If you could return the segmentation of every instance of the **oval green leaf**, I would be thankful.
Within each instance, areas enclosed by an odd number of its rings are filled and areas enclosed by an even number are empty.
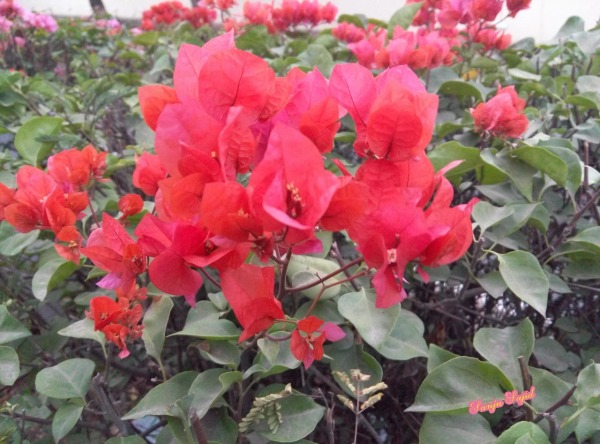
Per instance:
[[[42,265],[35,273],[32,280],[32,291],[37,300],[43,301],[49,292],[66,279],[78,268],[78,265],[70,261],[66,261],[65,259],[59,257],[50,260]]]
[[[523,391],[523,383],[518,359],[520,355],[528,362],[533,350],[535,337],[533,325],[530,320],[526,318],[515,327],[497,328],[482,328],[477,331],[474,337],[473,344],[478,353],[491,363],[501,369],[504,373],[519,390]]]
[[[508,287],[516,296],[529,305],[545,317],[547,305],[549,288],[549,282],[547,277],[535,256],[528,252],[522,251],[514,251],[506,254],[497,254],[499,262],[499,270]]]
[[[19,358],[16,352],[12,347],[4,346],[0,346],[0,385],[9,386],[13,385],[19,376],[20,371],[19,364]]]
[[[125,420],[139,419],[147,415],[166,415],[170,414],[170,406],[188,395],[189,390],[192,384],[198,375],[198,373],[193,371],[188,371],[177,374],[165,382],[153,388],[141,399],[139,403],[121,419]]]
[[[418,317],[411,313],[400,309],[399,305],[384,309],[375,308],[375,296],[373,292],[361,289],[361,291],[344,294],[338,301],[338,311],[355,326],[365,341],[376,349],[382,355],[394,360],[404,360],[421,356],[427,356],[428,352],[426,344],[423,338],[424,326]]]
[[[59,442],[64,437],[72,430],[81,416],[84,406],[73,403],[66,403],[57,410],[52,421],[52,432],[55,442]]]
[[[40,139],[56,136],[59,132],[63,121],[60,117],[40,116],[31,118],[18,129],[15,136],[14,144],[17,151],[26,162],[32,165],[36,166],[49,155],[53,145],[53,142],[45,142]]]
[[[163,296],[154,299],[151,305],[146,312],[144,316],[144,328],[142,336],[147,353],[158,361],[161,361],[160,357],[163,347],[165,339],[165,333],[173,303],[170,297]]]
[[[520,443],[551,444],[546,434],[538,425],[531,422],[523,421],[515,424],[501,434],[495,444],[513,444]]]
[[[491,402],[497,399],[502,400],[504,396],[504,390],[514,390],[513,385],[500,369],[492,364],[480,361],[474,358],[461,356],[450,360],[436,367],[425,379],[419,388],[414,404],[407,409],[407,411],[422,412],[466,412],[470,402],[477,400],[484,402]]]
[[[310,397],[303,395],[295,394],[282,399],[279,403],[280,407],[279,411],[282,421],[274,434],[270,432],[265,421],[257,427],[264,426],[259,431],[262,436],[274,442],[289,443],[297,441],[309,435],[316,427],[325,412],[325,408],[314,402]]]
[[[419,443],[423,444],[448,442],[465,443],[491,444],[495,442],[496,437],[492,432],[489,422],[481,415],[447,415],[431,413],[427,413],[422,424],[419,434]]]
[[[31,335],[30,331],[21,323],[10,314],[4,305],[0,305],[0,344],[4,344],[10,342],[27,337]]]
[[[40,393],[47,396],[59,399],[80,398],[84,399],[89,387],[95,366],[94,362],[88,359],[80,358],[75,358],[64,361],[59,364],[52,367],[43,369],[36,375],[35,384],[36,390]]]

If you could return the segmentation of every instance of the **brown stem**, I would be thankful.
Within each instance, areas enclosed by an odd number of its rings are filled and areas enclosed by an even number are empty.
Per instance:
[[[337,275],[338,274],[343,272],[353,266],[361,263],[365,259],[361,256],[360,256],[337,270],[311,283],[291,288],[287,288],[285,292],[293,292],[302,291],[313,287],[319,284],[321,284],[325,281]]]
[[[337,242],[333,242],[332,247],[332,249],[334,254],[332,255],[336,260],[340,266],[340,267],[344,267],[346,264],[341,253],[337,244]],[[350,281],[350,282],[354,290],[355,291],[359,291],[360,287],[354,280]],[[348,277],[350,277],[350,273],[348,269],[344,269],[344,274]]]
[[[287,292],[286,287],[286,278],[287,270],[292,254],[292,249],[290,246],[284,258],[280,273],[279,286],[278,290],[277,299],[281,299]]]
[[[525,360],[524,356],[519,356],[518,359],[520,369],[523,383],[524,390],[530,390],[532,385],[532,378],[527,366],[527,362]],[[526,417],[527,422],[533,420],[533,412],[529,408],[525,409]]]
[[[544,414],[552,413],[556,410],[569,402],[569,400],[575,391],[578,385],[575,385],[556,402],[549,407],[543,412],[536,417],[533,421],[534,423],[538,423],[544,418]]]
[[[195,409],[190,410],[190,416],[191,426],[194,432],[196,439],[197,444],[208,444],[208,441],[204,431],[203,427]]]
[[[101,374],[97,374],[92,380],[90,386],[90,393],[102,408],[103,411],[108,418],[118,429],[122,436],[127,436],[133,433],[133,431],[128,423],[121,420],[121,415],[117,410],[113,403],[109,398],[104,387],[104,380]]]

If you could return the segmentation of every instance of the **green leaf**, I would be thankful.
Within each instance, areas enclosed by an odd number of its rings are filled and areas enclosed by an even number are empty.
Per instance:
[[[481,90],[476,87],[473,83],[460,80],[450,80],[441,84],[437,92],[440,94],[445,94],[457,96],[462,97],[472,97],[479,101],[483,101],[483,95]]]
[[[187,396],[191,386],[199,373],[192,371],[187,371],[177,374],[165,382],[153,388],[141,399],[139,403],[121,419],[125,420],[139,419],[147,415],[170,415],[170,407],[178,401]]]
[[[252,366],[244,373],[244,379],[256,373],[261,377],[283,372],[287,370],[296,368],[300,365],[300,361],[295,358],[291,351],[290,344],[289,333],[285,332],[275,332],[270,335],[278,340],[274,341],[264,338],[259,339],[257,343],[259,347],[260,351],[257,355]]]
[[[436,368],[440,365],[454,358],[460,356],[456,354],[448,351],[434,344],[430,344],[429,348],[429,352],[427,364],[427,372],[430,373]]]
[[[431,413],[427,413],[425,416],[419,432],[419,443],[423,444],[448,442],[467,443],[490,444],[495,443],[496,437],[492,432],[489,422],[481,415],[448,415]]]
[[[57,333],[62,336],[71,337],[79,339],[91,339],[99,342],[102,346],[104,348],[106,342],[105,335],[100,331],[96,331],[94,328],[94,321],[88,318],[84,318],[58,331]]]
[[[67,261],[61,257],[57,257],[48,261],[41,266],[35,273],[32,280],[32,290],[33,294],[38,300],[42,301],[46,298],[47,294],[59,284],[69,277],[73,272],[79,268],[78,265],[70,261]]]
[[[229,341],[225,341],[203,340],[190,345],[196,347],[202,357],[219,365],[227,366],[233,369],[238,368],[240,361],[240,350],[237,345]]]
[[[420,412],[466,412],[471,401],[478,400],[489,402],[498,399],[503,400],[505,390],[514,390],[513,386],[500,369],[489,363],[482,362],[474,358],[460,356],[450,360],[436,367],[425,379],[419,388],[414,404],[407,409],[407,411]]]
[[[56,412],[52,421],[52,432],[55,442],[59,442],[64,437],[72,430],[81,416],[84,406],[80,404],[72,403],[65,403]]]
[[[31,118],[18,129],[15,136],[14,143],[16,150],[27,163],[36,166],[49,155],[53,145],[53,143],[39,141],[39,138],[56,136],[59,132],[63,121],[60,117],[39,116]]]
[[[522,160],[528,164],[546,174],[560,185],[565,187],[568,176],[568,167],[566,162],[546,148],[537,146],[524,146],[511,151],[512,155]]]
[[[598,405],[594,408],[586,408],[578,415],[575,427],[575,434],[579,443],[590,442],[595,442],[592,437],[600,430],[600,413],[598,410]],[[588,441],[591,437],[592,441]]]
[[[199,418],[204,417],[210,408],[219,400],[232,384],[242,381],[242,373],[237,371],[229,372],[223,369],[210,369],[199,374],[190,387],[188,394],[193,396],[190,407],[194,409]]]
[[[567,178],[564,186],[570,194],[573,199],[583,180],[583,171],[580,158],[574,151],[566,147],[552,146],[546,146],[546,149],[561,158],[567,165],[568,170],[567,174]]]
[[[476,278],[485,291],[491,296],[497,299],[497,298],[501,297],[508,288],[508,287],[502,276],[499,271],[494,271],[482,276]]]
[[[338,310],[336,301],[331,300],[326,301],[319,301],[313,308],[311,314],[326,322],[333,322],[337,324],[341,324],[345,322],[345,320]],[[299,319],[306,317],[309,309],[312,305],[312,301],[308,301],[300,306],[294,315],[294,318]]]
[[[305,256],[293,255],[289,263],[287,270],[287,275],[290,279],[292,287],[296,287],[311,284],[316,284],[315,286],[300,292],[311,299],[315,299],[321,292],[323,285],[319,279],[340,269],[338,264],[330,260],[309,256]],[[325,290],[321,295],[320,300],[325,300],[333,298],[339,294],[341,287],[339,284]],[[344,277],[343,272],[339,275],[326,281],[325,285],[334,284]]]
[[[535,338],[533,325],[529,319],[526,318],[515,327],[495,328],[482,328],[477,331],[474,337],[473,344],[478,353],[491,363],[500,368],[503,372],[519,390],[523,391],[523,383],[518,358],[523,355],[526,364],[528,362],[534,347],[534,342]]]
[[[553,38],[552,43],[563,43],[564,39],[576,33],[585,31],[585,23],[583,19],[577,16],[570,16],[560,29],[557,35]]]
[[[380,347],[376,349],[379,353],[389,359],[398,360],[405,360],[417,357],[427,356],[428,352],[427,346],[423,336],[425,329],[423,323],[419,317],[413,313],[402,308],[389,336],[386,340]]]
[[[429,81],[427,86],[428,92],[433,93],[437,93],[441,85],[445,82],[451,80],[458,80],[459,78],[455,71],[450,68],[445,66],[437,67],[429,71]]]
[[[508,70],[508,74],[512,76],[514,78],[524,80],[532,80],[537,82],[541,81],[542,77],[540,75],[536,74],[517,68],[511,68],[509,69]]]
[[[537,259],[530,253],[523,251],[514,251],[506,254],[497,254],[500,272],[509,289],[519,298],[528,304],[545,317],[548,298],[549,286],[549,282]]]
[[[16,352],[12,347],[4,346],[0,346],[0,385],[8,386],[12,386],[19,376],[20,370],[19,358]]]
[[[365,24],[358,15],[342,14],[337,18],[337,22],[340,23],[344,22],[353,24],[358,27],[361,28],[365,28]]]
[[[329,353],[332,359],[331,366],[332,371],[337,371],[350,375],[351,370],[358,369],[364,374],[370,376],[369,382],[370,386],[381,382],[383,377],[383,371],[381,366],[374,357],[363,350],[361,346],[354,346],[348,349],[333,351]],[[334,378],[338,384],[349,396],[356,397],[356,394],[345,384],[340,379],[336,374]]]
[[[560,399],[571,389],[571,385],[564,381],[547,370],[531,367],[529,367],[529,371],[532,377],[532,385],[536,387],[536,397],[533,398],[531,402],[533,407],[539,411],[543,411],[547,409]],[[574,407],[568,406],[564,406],[570,409],[574,409]],[[560,412],[562,408],[557,411]]]
[[[30,331],[9,313],[7,309],[4,305],[0,305],[0,344],[3,344],[27,337],[31,335]]]
[[[207,438],[209,442],[220,443],[233,443],[237,442],[238,436],[238,425],[233,419],[229,417],[225,408],[218,409],[213,409],[208,412],[201,421]]]
[[[535,341],[534,354],[539,364],[553,371],[558,372],[566,371],[569,367],[567,353],[563,346],[553,338],[547,336],[540,338]]]
[[[389,33],[391,34],[396,26],[399,26],[404,29],[408,29],[412,23],[415,16],[423,5],[423,2],[419,2],[417,3],[408,4],[399,9],[394,13],[390,19],[389,23],[388,28]]]
[[[385,309],[379,309],[375,307],[375,294],[371,291],[367,292],[362,288],[359,292],[348,293],[339,298],[338,305],[339,312],[355,326],[365,341],[383,355],[391,359],[403,360],[421,356],[427,356],[427,347],[423,338],[424,327],[420,319],[410,312],[401,311],[398,305]]]
[[[512,157],[507,152],[495,153],[492,148],[487,148],[481,151],[481,157],[484,162],[496,168],[508,176],[513,182],[519,191],[530,201],[532,201],[533,176],[536,172],[535,168],[520,160]]]
[[[494,239],[502,239],[510,235],[518,230],[526,224],[533,216],[541,205],[540,203],[534,203],[530,204],[522,203],[511,203],[505,206],[511,209],[512,211],[510,215],[494,224],[491,231],[488,232],[488,238],[493,232]]]
[[[303,52],[298,55],[300,61],[300,65],[311,68],[316,67],[321,73],[327,77],[329,77],[334,66],[334,62],[331,53],[323,45],[317,44],[310,44]]]
[[[600,227],[592,227],[582,231],[575,236],[566,240],[570,243],[572,243],[577,246],[581,246],[595,254],[600,255]]]
[[[503,432],[499,437],[495,444],[517,444],[515,443],[524,444],[528,443],[537,444],[550,444],[550,441],[544,431],[537,425],[531,422],[523,421],[512,425],[509,429]]]
[[[10,256],[14,256],[21,253],[26,248],[36,241],[40,232],[39,230],[34,230],[28,233],[19,233],[9,223],[5,221],[0,224],[0,255],[8,257]]]
[[[165,339],[165,333],[173,303],[170,297],[163,296],[154,299],[151,305],[146,312],[144,316],[144,327],[142,337],[147,353],[158,361],[162,361],[160,357],[163,347]]]
[[[84,399],[89,387],[90,382],[95,368],[94,362],[88,359],[78,358],[72,358],[52,367],[43,369],[36,375],[35,384],[36,390],[40,393],[47,396],[59,399],[79,398]]]
[[[103,443],[106,444],[146,444],[146,442],[141,436],[137,435],[129,435],[131,436],[123,437],[115,437],[111,438]]]
[[[474,220],[479,226],[481,235],[489,228],[510,217],[515,210],[507,206],[496,207],[485,201],[480,201],[473,207],[472,216]]]
[[[232,322],[228,320],[220,318],[221,314],[217,308],[209,301],[199,301],[195,308],[191,308],[188,313],[185,325],[182,331],[174,333],[170,336],[180,335],[198,337],[206,339],[213,339],[220,340],[235,339],[239,338],[240,332]]]
[[[446,173],[447,177],[459,176],[483,164],[480,155],[480,150],[477,148],[464,146],[457,142],[451,141],[436,146],[428,155],[436,171],[438,171],[453,161],[458,160],[463,160],[463,162]]]
[[[579,374],[577,380],[577,388],[575,391],[574,395],[580,406],[587,405],[592,406],[598,403],[597,398],[600,397],[600,364],[592,363],[583,369]]]
[[[160,35],[158,31],[149,31],[138,35],[133,38],[133,43],[144,46],[152,46],[158,43],[158,39]]]
[[[316,427],[325,412],[325,408],[316,403],[309,397],[304,395],[294,394],[279,401],[280,408],[279,412],[281,416],[282,421],[274,434],[270,432],[266,421],[262,421],[257,427],[257,431],[264,437],[272,441],[277,442],[289,443],[297,441],[309,435]]]

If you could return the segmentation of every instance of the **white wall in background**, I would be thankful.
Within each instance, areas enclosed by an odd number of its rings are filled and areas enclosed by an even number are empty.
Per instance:
[[[530,9],[520,12],[516,18],[504,21],[500,26],[512,34],[515,40],[527,37],[534,37],[539,43],[550,40],[569,16],[578,15],[585,19],[587,28],[593,27],[600,18],[600,0],[533,0]],[[332,0],[342,13],[361,13],[371,17],[386,20],[400,7],[405,3],[401,0]],[[17,0],[25,7],[42,12],[48,12],[59,15],[90,15],[91,11],[88,0]],[[160,3],[160,0],[103,0],[108,12],[116,16],[126,18],[140,18],[142,12],[153,4]],[[190,0],[179,0],[184,4],[190,5]]]

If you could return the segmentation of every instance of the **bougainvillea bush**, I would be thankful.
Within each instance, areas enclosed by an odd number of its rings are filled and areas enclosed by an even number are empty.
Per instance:
[[[189,9],[176,2],[160,3],[144,13],[141,27],[130,30],[111,19],[59,20],[56,29],[17,35],[7,26],[0,83],[1,160],[0,183],[0,385],[0,437],[3,441],[144,443],[395,442],[595,442],[600,437],[599,294],[600,283],[599,188],[600,29],[585,30],[582,19],[570,17],[553,41],[537,47],[531,38],[510,44],[510,36],[496,29],[497,22],[528,7],[528,1],[494,1],[410,1],[387,22],[342,14],[333,28],[317,27],[334,19],[334,6],[285,0],[280,6],[244,3],[237,17],[228,1],[204,2]]]

